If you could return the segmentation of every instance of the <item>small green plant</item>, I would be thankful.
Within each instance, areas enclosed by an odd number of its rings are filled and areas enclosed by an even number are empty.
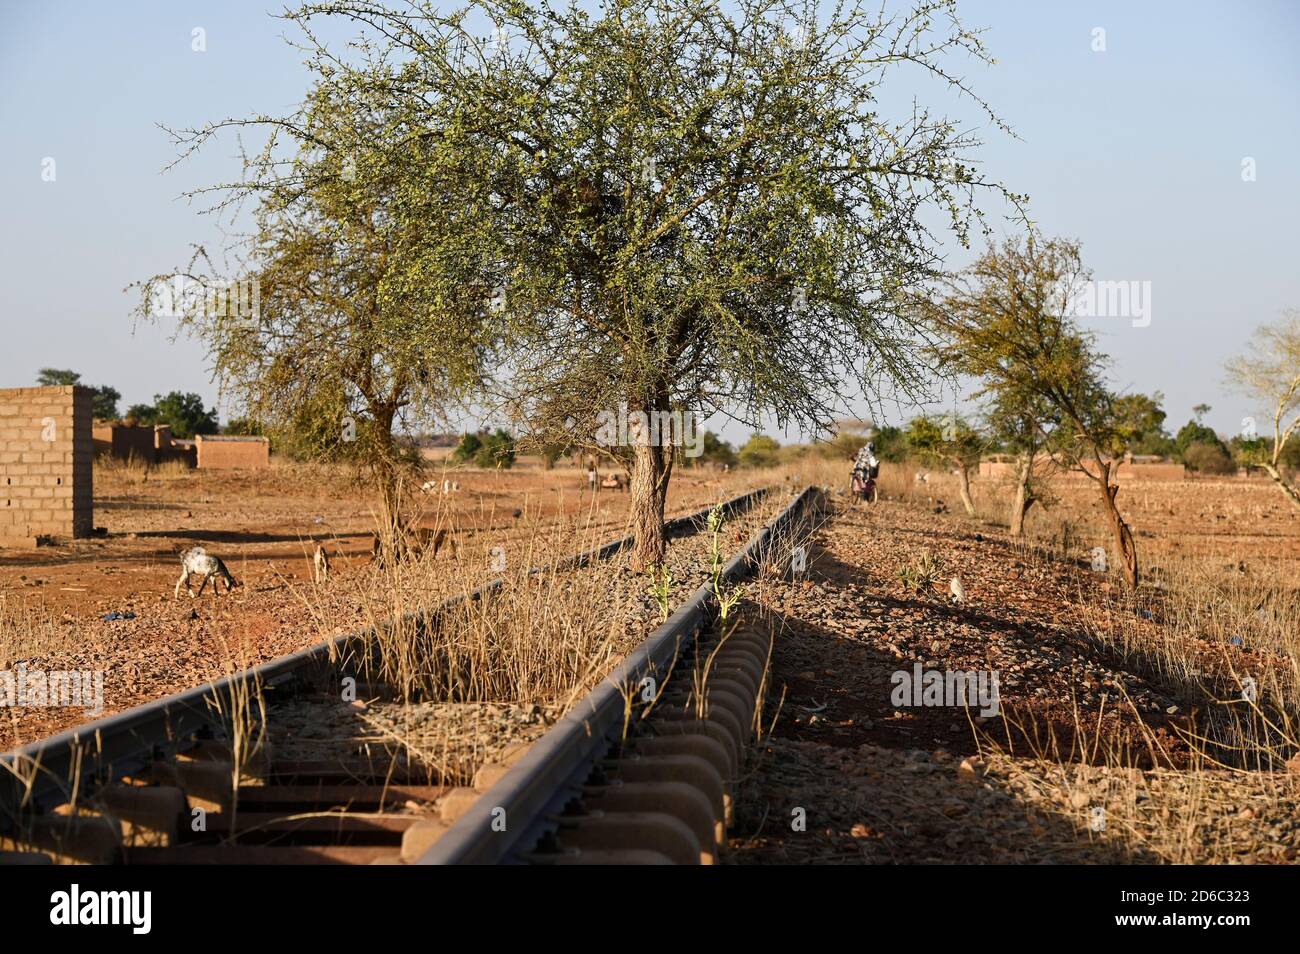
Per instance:
[[[737,584],[728,591],[715,589],[719,604],[719,613],[721,621],[725,623],[728,619],[730,611],[740,600],[745,595],[745,588],[743,584]]]
[[[911,564],[903,566],[898,572],[898,578],[908,592],[918,593],[929,589],[941,578],[941,563],[928,549],[923,551],[918,560]]]
[[[649,570],[650,584],[648,591],[660,608],[661,622],[666,622],[669,616],[670,598],[674,580],[669,569],[662,565],[657,567],[653,567]]]
[[[723,584],[722,575],[724,560],[722,545],[722,530],[725,523],[725,515],[722,508],[719,504],[710,511],[707,521],[707,530],[711,534],[710,561],[710,572],[713,593],[718,601],[720,618],[725,623],[732,608],[739,602],[745,591],[743,585],[736,585],[729,592]]]

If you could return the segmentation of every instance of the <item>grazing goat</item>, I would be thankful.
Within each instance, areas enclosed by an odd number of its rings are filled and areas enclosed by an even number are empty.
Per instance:
[[[314,580],[318,585],[327,581],[330,569],[330,563],[328,555],[323,546],[318,544],[313,556],[313,574]]]
[[[227,584],[227,594],[235,587],[243,584],[233,578],[220,558],[207,554],[202,547],[194,547],[181,554],[182,572],[174,591],[174,598],[179,598],[180,589],[183,584],[193,599],[196,595],[189,583],[192,574],[201,574],[203,578],[197,595],[201,595],[209,580],[213,581],[214,595],[219,595],[219,584],[221,580]]]

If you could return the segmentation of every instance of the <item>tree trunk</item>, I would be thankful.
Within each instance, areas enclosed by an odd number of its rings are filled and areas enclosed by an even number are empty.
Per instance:
[[[1019,537],[1023,535],[1025,517],[1033,502],[1033,498],[1029,488],[1029,480],[1032,467],[1032,456],[1023,455],[1018,459],[1016,490],[1012,505],[1010,520],[1010,536]]]
[[[1124,568],[1125,579],[1129,586],[1136,589],[1139,581],[1139,573],[1138,558],[1132,533],[1119,511],[1115,500],[1119,489],[1118,485],[1110,482],[1110,463],[1098,462],[1101,476],[1098,484],[1102,494],[1103,504],[1110,522],[1117,550]]]
[[[631,559],[633,569],[642,570],[662,564],[665,555],[664,520],[666,496],[672,463],[671,449],[646,443],[636,445],[635,460],[630,483],[631,497],[630,504],[633,530],[636,540]]]
[[[966,461],[960,459],[956,464],[959,483],[959,493],[966,512],[969,516],[976,516],[976,510],[970,492],[969,467]]]
[[[1277,467],[1269,463],[1264,463],[1262,466],[1273,480],[1294,505],[1300,508],[1300,491],[1286,480]]]

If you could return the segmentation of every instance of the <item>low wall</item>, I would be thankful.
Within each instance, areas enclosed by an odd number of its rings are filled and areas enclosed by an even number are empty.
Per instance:
[[[264,437],[232,436],[208,436],[200,435],[195,438],[197,453],[197,468],[202,469],[223,469],[266,468],[270,467],[269,454],[269,440]]]

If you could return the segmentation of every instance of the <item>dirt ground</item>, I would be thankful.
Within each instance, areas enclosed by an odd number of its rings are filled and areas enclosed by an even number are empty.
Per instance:
[[[871,507],[836,496],[834,516],[812,538],[806,575],[774,590],[767,604],[781,628],[772,659],[773,690],[766,715],[773,730],[741,792],[730,860],[736,863],[826,863],[1295,862],[1300,843],[1300,772],[1229,771],[1207,766],[1188,749],[1186,732],[1195,716],[1186,689],[1154,651],[1121,653],[1095,637],[1122,613],[1127,631],[1143,634],[1138,645],[1156,647],[1168,632],[1165,620],[1120,597],[1118,587],[1079,557],[1094,543],[1107,544],[1085,484],[1057,487],[1059,501],[1031,527],[1042,549],[1011,541],[991,519],[967,517],[943,486],[917,489],[895,484],[891,498]],[[1221,562],[1226,575],[1265,573],[1299,588],[1300,521],[1270,484],[1192,481],[1127,487],[1122,495],[1148,568],[1187,556]],[[962,705],[898,705],[896,673],[914,673],[924,670],[999,673],[999,709],[991,718]],[[1197,675],[1206,680],[1225,656],[1240,672],[1290,666],[1290,656],[1248,641],[1241,645],[1205,642]],[[935,581],[919,588],[905,586],[898,573],[927,551],[939,562]],[[1073,557],[1054,555],[1063,521],[1071,522]],[[976,503],[991,512],[999,488],[976,485]],[[951,595],[952,577],[962,580],[963,599]]]
[[[346,472],[286,464],[264,471],[144,473],[143,469],[96,467],[94,523],[104,534],[35,549],[0,549],[0,668],[103,670],[108,713],[177,691],[367,624],[366,611],[374,501]],[[429,494],[421,524],[451,527],[459,549],[436,559],[457,561],[457,585],[464,583],[466,564],[485,581],[491,574],[492,548],[500,547],[511,564],[537,560],[540,546],[553,545],[568,553],[626,534],[628,493],[611,490],[588,493],[585,474],[571,467],[544,471],[535,460],[525,459],[509,471],[456,470],[444,474],[460,487],[451,495]],[[174,599],[181,551],[197,545],[220,557],[242,585],[229,595]],[[762,475],[675,474],[668,503],[669,514],[689,513],[762,484]],[[92,717],[77,710],[7,707],[0,711],[0,749],[27,742]],[[318,540],[331,552],[333,567],[328,584],[314,585],[310,559]],[[569,527],[564,536],[547,537],[545,528]],[[103,619],[114,612],[129,618]],[[441,483],[442,471],[428,475]]]

